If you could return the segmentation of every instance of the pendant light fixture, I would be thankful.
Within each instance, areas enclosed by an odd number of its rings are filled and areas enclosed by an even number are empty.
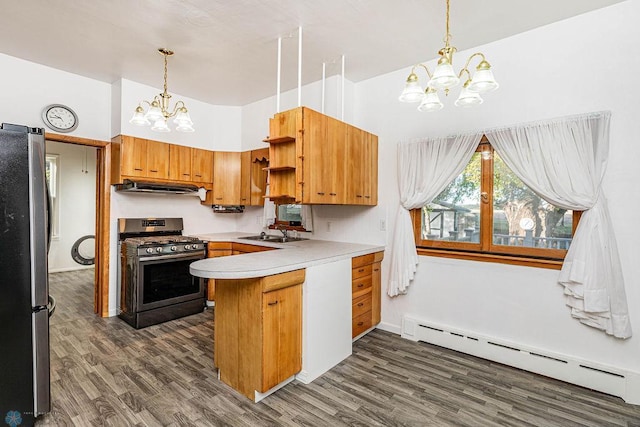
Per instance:
[[[170,132],[170,128],[167,124],[167,120],[175,116],[173,123],[176,124],[176,131],[183,132],[194,132],[193,123],[190,117],[187,109],[183,101],[178,101],[171,112],[169,106],[171,95],[168,94],[167,87],[167,57],[173,55],[174,52],[161,47],[158,52],[164,56],[164,92],[155,96],[151,102],[145,100],[141,101],[135,111],[130,123],[137,125],[144,126],[152,125],[151,130],[159,132]],[[146,113],[141,105],[147,104],[148,108]]]
[[[486,60],[484,54],[479,52],[472,55],[468,58],[465,65],[456,76],[453,66],[453,56],[457,49],[450,45],[449,19],[450,11],[450,0],[446,0],[446,24],[445,45],[438,53],[440,57],[433,73],[423,64],[414,65],[406,81],[405,87],[399,98],[400,102],[420,102],[417,110],[430,112],[439,110],[444,107],[438,96],[438,90],[442,89],[447,96],[450,89],[458,85],[461,79],[467,76],[455,105],[461,107],[469,107],[483,103],[480,94],[496,90],[499,85],[494,79],[490,64]],[[425,91],[419,83],[418,77],[415,72],[417,67],[424,68],[430,80]],[[481,59],[476,67],[476,71],[472,77],[468,67],[472,59],[477,57]]]

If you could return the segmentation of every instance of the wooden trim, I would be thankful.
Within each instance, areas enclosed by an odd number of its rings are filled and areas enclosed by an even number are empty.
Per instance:
[[[536,258],[482,253],[469,252],[450,250],[446,250],[419,248],[417,250],[419,256],[428,256],[450,258],[467,260],[515,265],[560,270],[564,261],[558,260],[540,259]]]
[[[74,144],[86,146],[90,146],[98,148],[102,148],[108,146],[109,142],[78,137],[70,135],[64,135],[55,133],[45,132],[45,139],[57,142],[69,143]]]
[[[96,184],[95,255],[94,292],[94,312],[102,317],[109,317],[109,291],[110,239],[110,201],[111,189],[110,185],[111,171],[111,142],[46,132],[45,139],[50,141],[73,144],[97,148],[96,159]]]

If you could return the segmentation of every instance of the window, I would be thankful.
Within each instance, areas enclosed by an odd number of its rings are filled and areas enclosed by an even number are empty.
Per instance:
[[[272,228],[278,228],[301,231],[306,231],[303,226],[302,211],[302,206],[299,204],[276,204],[276,217],[275,224],[269,227]]]
[[[482,142],[463,172],[446,187],[430,204],[413,212],[414,227],[417,245],[425,255],[436,255],[521,264],[558,268],[571,243],[573,233],[580,213],[554,206],[538,196],[521,181],[505,164],[484,136]]]
[[[47,186],[49,191],[51,215],[51,234],[53,240],[59,238],[59,176],[58,172],[59,166],[59,156],[55,154],[46,154],[45,159],[45,171]]]

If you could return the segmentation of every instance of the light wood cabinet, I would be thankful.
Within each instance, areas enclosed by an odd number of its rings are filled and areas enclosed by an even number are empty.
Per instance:
[[[264,198],[266,187],[267,173],[264,169],[268,166],[269,153],[267,148],[242,152],[214,152],[213,158],[215,182],[210,204],[223,205],[239,205],[262,206],[264,202]]]
[[[276,248],[233,242],[209,242],[207,246],[207,258],[219,257],[256,252],[275,250]],[[207,279],[207,301],[215,301],[215,279]]]
[[[264,141],[270,143],[269,160],[271,198],[280,199],[282,203],[294,202],[308,204],[350,204],[373,205],[377,204],[377,137],[369,133],[305,107],[301,107],[276,114],[270,121],[270,137]]]
[[[132,177],[137,178],[168,179],[169,175],[169,144],[165,143],[127,136],[116,137],[119,143],[117,163],[120,166],[118,176],[124,179]]]
[[[191,168],[192,182],[208,184],[204,187],[210,189],[213,182],[213,159],[214,155],[213,151],[195,148],[192,149]]]
[[[352,337],[354,338],[381,322],[381,262],[383,258],[384,252],[375,253],[352,258]]]
[[[252,400],[258,400],[256,392],[263,393],[290,378],[302,369],[302,285],[305,275],[305,269],[290,272],[254,279],[224,279],[216,281],[216,294],[214,364],[219,370],[219,376],[221,380]]]
[[[192,148],[190,147],[175,145],[171,144],[169,155],[170,160],[169,175],[169,179],[177,181],[184,181],[189,182],[193,181],[192,176]]]
[[[269,148],[250,150],[248,158],[243,156],[242,166],[244,179],[249,181],[243,181],[243,190],[244,194],[248,194],[251,206],[264,206],[264,198],[266,190],[267,178],[268,173],[266,169],[269,165]]]
[[[241,194],[241,152],[228,152],[214,151],[214,158],[213,166],[214,174],[213,197],[213,204],[220,205],[236,205],[243,204],[240,202]]]
[[[155,141],[123,135],[112,138],[111,151],[111,168],[112,184],[119,184],[125,180],[159,182],[173,182],[190,183],[210,190],[212,186],[213,152],[206,150]]]

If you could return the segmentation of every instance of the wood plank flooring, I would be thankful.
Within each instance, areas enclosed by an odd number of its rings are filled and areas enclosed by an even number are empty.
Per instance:
[[[375,330],[354,344],[353,355],[308,386],[295,381],[256,405],[220,382],[213,366],[213,315],[212,310],[136,331],[118,318],[100,319],[92,313],[93,270],[51,274],[51,292],[58,300],[57,311],[51,319],[52,412],[37,421],[38,426],[384,426],[640,426],[640,406],[628,405],[618,398],[427,344],[410,342],[390,333]]]

